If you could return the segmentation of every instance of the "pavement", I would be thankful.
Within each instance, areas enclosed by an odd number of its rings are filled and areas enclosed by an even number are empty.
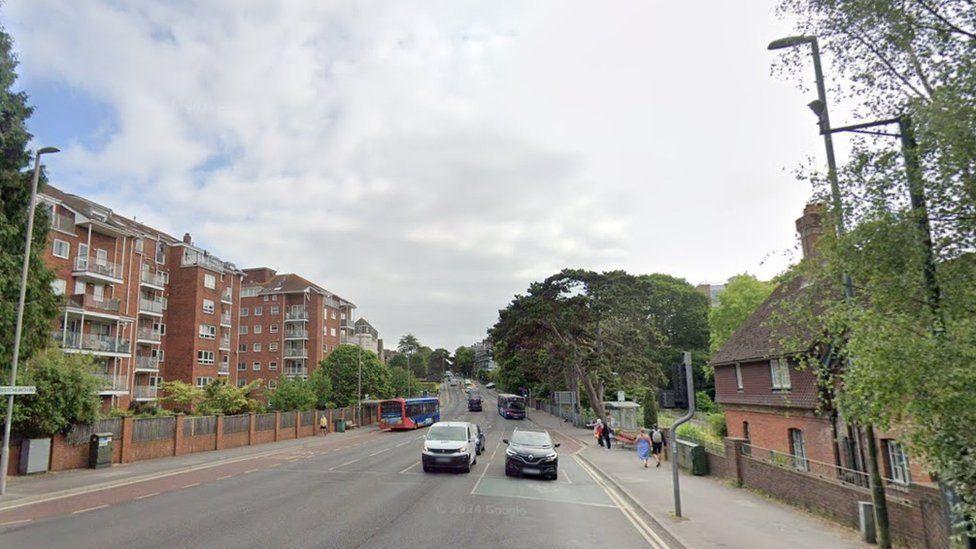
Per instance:
[[[529,410],[529,420],[561,436],[576,439],[584,448],[577,454],[613,486],[625,495],[628,502],[651,516],[645,520],[665,531],[686,547],[703,548],[742,548],[757,549],[790,547],[794,549],[847,548],[865,548],[870,546],[860,540],[857,532],[820,517],[772,500],[714,477],[689,475],[682,470],[679,474],[683,519],[673,515],[674,506],[671,463],[665,460],[659,468],[643,468],[634,450],[617,449],[607,450],[597,445],[589,430],[579,429],[557,417],[542,411]]]
[[[0,546],[5,548],[38,547],[102,548],[109,547],[364,547],[442,546],[471,547],[679,547],[664,531],[653,525],[579,456],[587,447],[576,438],[553,433],[560,446],[560,473],[558,481],[505,477],[503,438],[527,422],[504,420],[496,414],[493,394],[485,394],[485,412],[469,412],[461,389],[446,387],[441,396],[442,419],[479,422],[486,434],[485,450],[470,473],[423,473],[419,461],[423,431],[389,432],[361,430],[272,444],[148,461],[94,471],[78,471],[17,479],[10,484],[10,494],[0,500]]]

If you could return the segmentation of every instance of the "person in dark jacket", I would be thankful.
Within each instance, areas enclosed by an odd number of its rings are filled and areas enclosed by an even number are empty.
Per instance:
[[[604,427],[601,434],[602,444],[605,445],[608,450],[611,449],[611,438],[613,431],[611,425],[611,419],[609,414],[604,422]]]

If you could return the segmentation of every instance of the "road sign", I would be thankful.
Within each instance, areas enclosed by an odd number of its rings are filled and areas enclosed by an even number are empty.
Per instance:
[[[572,405],[576,403],[576,392],[572,391],[556,391],[552,394],[554,395],[554,402],[558,405]]]
[[[21,395],[36,394],[36,386],[0,386],[0,395]]]

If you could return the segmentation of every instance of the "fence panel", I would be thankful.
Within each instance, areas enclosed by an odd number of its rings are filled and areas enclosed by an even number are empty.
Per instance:
[[[266,431],[275,429],[275,423],[276,413],[267,413],[263,414],[256,414],[256,431]]]
[[[161,417],[159,418],[151,418],[135,419],[133,423],[133,442],[147,442],[157,440],[169,439],[173,437],[175,422],[175,417]]]
[[[216,429],[216,416],[197,416],[195,417],[186,417],[184,424],[183,433],[184,437],[188,437],[200,435],[211,435],[215,433]]]
[[[111,418],[99,420],[91,424],[74,424],[66,437],[67,444],[87,444],[90,440],[91,434],[98,433],[111,432],[113,435],[113,439],[118,440],[121,438],[121,432],[122,418]]]
[[[301,423],[303,426],[314,423],[314,411],[302,411],[301,414]]]
[[[810,459],[806,457],[777,451],[743,443],[743,454],[753,459],[787,469],[791,469],[803,473],[860,487],[865,487],[869,485],[868,473]],[[889,483],[893,483],[892,479],[884,479]]]
[[[223,420],[223,434],[230,434],[249,431],[250,427],[250,414],[242,414],[240,415],[225,416]]]
[[[295,428],[295,412],[281,412],[281,417],[280,428]]]

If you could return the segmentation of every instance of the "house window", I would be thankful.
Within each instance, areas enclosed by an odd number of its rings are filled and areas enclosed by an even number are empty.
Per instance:
[[[269,327],[269,332],[272,333],[278,333],[278,325],[276,324],[270,324]]]
[[[890,477],[893,482],[904,485],[911,484],[911,477],[908,456],[903,445],[891,439],[882,441],[887,454]]]
[[[742,378],[741,367],[739,363],[736,363],[734,367],[734,371],[736,383],[737,390],[742,391],[744,387]]]
[[[165,358],[164,357],[164,350],[160,349],[158,351],[158,358],[159,362],[164,362]]]
[[[54,239],[52,247],[52,252],[55,257],[66,259],[70,256],[70,243],[66,241],[58,239]]]
[[[216,278],[213,274],[204,273],[204,287],[210,289],[216,289]]]
[[[207,386],[213,381],[213,377],[197,377],[196,380],[196,386],[201,388]]]
[[[256,334],[261,334],[262,332],[262,325],[258,324],[255,324],[253,328],[253,333]]]
[[[66,281],[62,279],[56,279],[51,282],[51,286],[52,290],[55,295],[64,295],[66,291]]]
[[[247,352],[247,348],[248,350],[247,344],[243,343],[241,343],[240,345],[239,343],[238,351],[241,352]]]
[[[254,316],[262,316],[263,312],[263,308],[259,306],[254,308]]]
[[[237,370],[240,371],[246,371],[247,369],[247,367],[246,362],[239,362],[238,365]]]
[[[264,295],[266,296],[263,296],[263,301],[266,302],[269,300],[269,296],[268,295]]]
[[[144,242],[142,238],[137,238],[134,243],[135,251],[138,253],[142,253],[144,249]]]
[[[334,328],[330,328],[331,336],[335,337],[336,335],[336,329]]]
[[[262,349],[262,347],[261,343],[254,343],[252,347],[252,350],[255,352],[260,352]]]
[[[259,361],[255,361],[254,363],[253,361],[252,369],[255,371],[260,371],[261,367],[261,363]]]
[[[162,310],[166,310],[168,307],[168,298],[166,297],[162,297],[161,300],[161,306]]]
[[[108,254],[106,250],[102,249],[96,249],[96,265],[103,266],[107,265],[108,258]]]
[[[276,360],[271,362],[269,362],[268,369],[272,371],[276,371],[278,367]]]
[[[212,325],[201,324],[199,328],[199,334],[200,338],[212,340],[215,339],[216,331],[216,327]]]
[[[332,310],[331,313],[331,318],[336,320],[337,314],[335,310]]]
[[[269,351],[277,351],[278,349],[278,343],[276,342],[270,342],[269,345]]]
[[[212,351],[199,350],[197,354],[198,358],[198,364],[205,365],[214,365],[214,352]]]
[[[156,263],[165,264],[165,243],[161,242],[157,242],[156,255],[155,259]]]
[[[249,309],[245,307],[242,307],[240,311],[240,315],[241,317],[245,317],[249,315]]]
[[[237,387],[239,388],[243,388],[247,383],[246,379],[238,379],[237,382]]]
[[[215,304],[213,300],[208,299],[204,299],[202,303],[203,303],[202,308],[203,306],[203,312],[207,314],[214,314],[215,308]]]
[[[276,380],[269,380],[268,385],[269,388],[272,389],[276,389],[277,385]]]
[[[165,335],[166,331],[166,325],[162,323],[154,323],[153,326],[154,330],[160,333],[160,335]]]
[[[277,301],[277,295],[272,295],[272,301]]]
[[[104,301],[104,293],[105,285],[93,285],[93,290],[92,297],[94,301],[99,302]]]
[[[82,281],[76,281],[74,287],[74,294],[82,294],[86,293],[86,283]]]
[[[269,314],[273,315],[277,315],[281,312],[279,306],[275,305],[270,307],[270,311]]]
[[[239,328],[239,334],[242,335],[247,335],[248,333],[248,326],[244,325],[240,325]]]
[[[802,471],[810,471],[810,465],[808,460],[802,431],[798,429],[789,429],[789,438],[791,453],[792,454],[795,468]]]
[[[169,276],[168,272],[160,272],[163,284],[166,285],[169,283]]]
[[[791,387],[790,375],[788,362],[786,360],[772,359],[769,363],[773,390],[789,390]]]

